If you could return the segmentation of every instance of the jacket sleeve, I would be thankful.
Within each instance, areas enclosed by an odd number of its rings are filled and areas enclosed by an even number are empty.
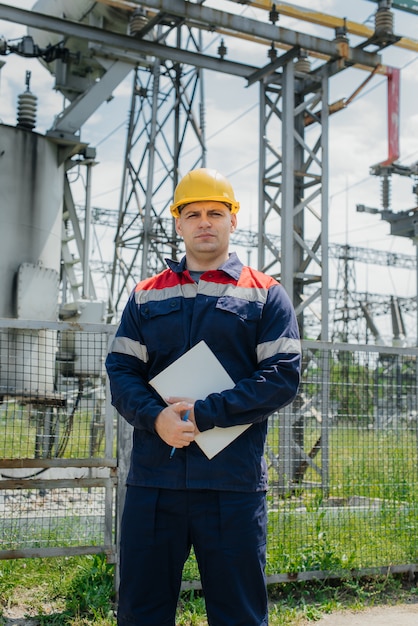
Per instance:
[[[154,424],[157,416],[166,405],[147,383],[148,355],[146,347],[140,336],[137,321],[137,312],[134,298],[132,294],[125,308],[118,328],[107,356],[105,365],[109,378],[112,399],[112,403],[120,414],[135,428],[144,429],[155,432]]]
[[[203,431],[217,426],[222,427],[263,421],[273,412],[282,408],[291,402],[296,396],[300,380],[301,349],[297,320],[293,307],[287,294],[281,285],[277,284],[270,287],[261,319],[256,349],[257,365],[252,375],[237,382],[233,389],[211,394],[206,399],[195,402],[195,416],[199,430]]]

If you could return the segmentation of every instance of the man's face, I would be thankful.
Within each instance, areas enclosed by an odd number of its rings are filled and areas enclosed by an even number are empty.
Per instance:
[[[202,265],[217,263],[216,267],[228,258],[229,241],[231,232],[235,229],[237,221],[236,215],[231,213],[229,209],[225,204],[215,201],[199,201],[185,205],[176,221],[176,231],[183,239],[185,243],[188,266],[195,261]]]

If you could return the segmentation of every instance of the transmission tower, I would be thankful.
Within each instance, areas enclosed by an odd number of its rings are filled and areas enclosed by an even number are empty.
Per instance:
[[[303,50],[293,49],[293,57],[289,53],[283,67],[281,81],[261,82],[261,94],[260,123],[263,138],[260,156],[260,186],[262,197],[259,225],[259,267],[277,276],[292,297],[300,322],[301,334],[304,334],[304,315],[312,302],[328,291],[328,234],[327,230],[328,164],[328,74],[316,76],[313,81],[310,73],[310,62]],[[271,225],[279,215],[281,225],[281,246],[279,250],[268,233],[274,232]],[[321,334],[325,339],[328,334],[328,321],[327,306],[322,306]],[[305,236],[307,213],[309,213],[310,236],[315,233],[315,241],[308,243]],[[280,151],[273,143],[273,137],[280,137],[282,147]]]
[[[115,238],[109,313],[110,320],[120,305],[121,299],[125,300],[136,281],[159,271],[164,267],[164,257],[177,255],[179,242],[175,232],[173,220],[162,219],[168,215],[168,207],[178,180],[186,170],[205,165],[205,153],[203,87],[200,69],[166,59],[156,59],[147,67],[135,68],[126,144],[124,170],[119,207],[119,215]],[[175,39],[177,48],[199,52],[201,48],[201,33],[195,32],[178,20],[158,25],[156,29],[156,41],[165,41],[168,36]],[[148,27],[148,20],[141,15],[140,28],[135,34],[139,37]]]

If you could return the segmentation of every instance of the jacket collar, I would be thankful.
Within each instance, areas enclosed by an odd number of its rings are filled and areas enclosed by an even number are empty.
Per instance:
[[[229,253],[229,258],[217,269],[221,270],[236,280],[238,280],[242,271],[243,265],[235,252]],[[165,260],[168,266],[173,272],[178,273],[184,272],[186,269],[186,255],[180,261],[176,261],[171,259],[166,258]]]

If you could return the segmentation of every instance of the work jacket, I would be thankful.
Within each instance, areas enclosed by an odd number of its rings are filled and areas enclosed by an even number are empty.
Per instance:
[[[300,368],[300,344],[297,322],[291,302],[283,287],[274,279],[241,263],[233,252],[219,269],[204,272],[196,284],[186,267],[186,259],[176,262],[167,259],[168,269],[155,276],[141,281],[131,294],[106,360],[106,366],[110,381],[113,406],[134,427],[131,463],[127,481],[131,485],[178,489],[213,489],[251,492],[266,490],[268,479],[264,453],[268,415],[292,402],[297,392]],[[195,442],[171,455],[171,449],[155,432],[155,420],[166,404],[148,382],[203,339],[236,384],[231,389],[211,394],[195,402],[194,408],[196,423],[199,431],[242,424],[252,425],[212,459],[208,459]],[[205,363],[201,363],[201,372],[205,374]]]

